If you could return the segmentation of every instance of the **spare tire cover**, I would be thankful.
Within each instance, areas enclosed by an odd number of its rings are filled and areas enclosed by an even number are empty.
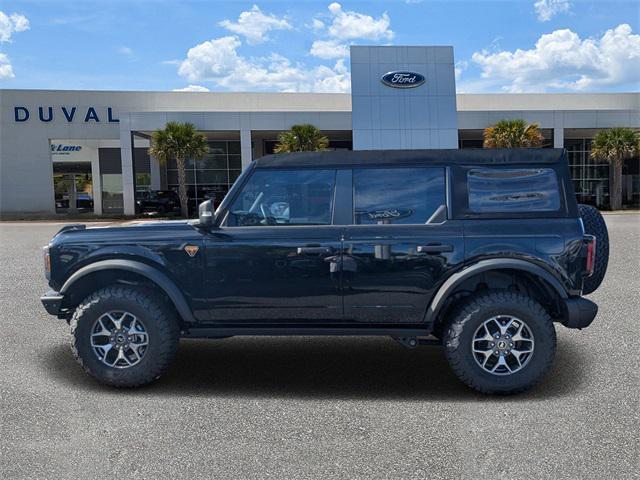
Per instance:
[[[603,217],[599,210],[594,207],[587,205],[579,204],[578,209],[584,225],[585,233],[596,237],[596,252],[595,257],[594,272],[592,276],[585,278],[583,288],[583,294],[589,294],[595,291],[599,287],[603,280],[607,269],[609,257],[609,239],[607,227]]]

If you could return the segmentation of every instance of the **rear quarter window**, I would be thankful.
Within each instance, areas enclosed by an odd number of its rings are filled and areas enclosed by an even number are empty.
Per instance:
[[[559,185],[556,173],[553,169],[545,168],[517,169],[500,169],[472,168],[467,174],[469,211],[476,213],[549,212],[559,211],[561,205]]]

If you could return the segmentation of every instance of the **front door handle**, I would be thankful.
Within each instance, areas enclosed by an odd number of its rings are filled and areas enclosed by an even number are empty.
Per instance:
[[[332,247],[314,246],[310,246],[306,247],[297,247],[297,255],[311,255],[330,254],[334,251]]]
[[[417,250],[418,253],[424,253],[431,254],[438,253],[453,252],[453,245],[447,244],[428,244],[430,245],[418,246]]]

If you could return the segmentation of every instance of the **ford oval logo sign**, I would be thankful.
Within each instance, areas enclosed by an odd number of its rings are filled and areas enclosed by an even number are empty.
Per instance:
[[[421,74],[415,72],[405,71],[393,71],[385,74],[381,79],[382,83],[388,86],[396,88],[415,88],[425,83],[425,77]]]

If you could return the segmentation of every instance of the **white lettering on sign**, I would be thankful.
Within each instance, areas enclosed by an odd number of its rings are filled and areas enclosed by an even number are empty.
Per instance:
[[[416,81],[416,77],[417,76],[404,73],[396,73],[398,74],[394,74],[391,80],[392,83],[403,83],[401,84],[410,83],[415,83]]]
[[[387,73],[381,77],[382,83],[388,86],[398,88],[415,88],[425,83],[425,76],[419,73],[407,71],[393,71]]]

